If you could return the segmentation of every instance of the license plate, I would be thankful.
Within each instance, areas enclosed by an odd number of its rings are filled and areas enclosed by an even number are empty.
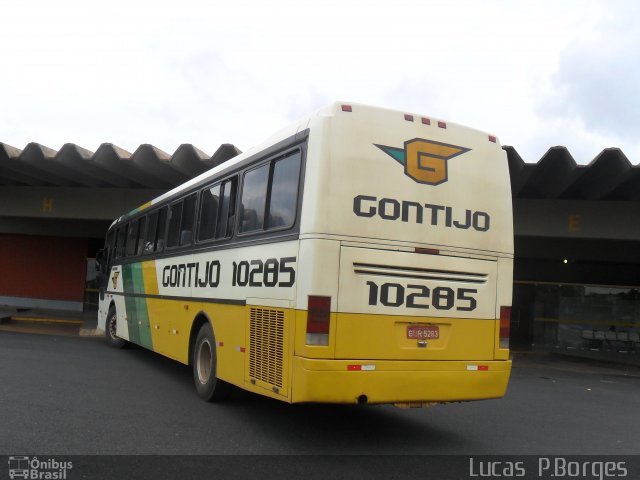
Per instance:
[[[416,339],[420,340],[425,339],[439,339],[439,327],[434,325],[407,325],[407,339]]]

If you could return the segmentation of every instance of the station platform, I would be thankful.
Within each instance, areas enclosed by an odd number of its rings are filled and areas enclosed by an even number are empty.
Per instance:
[[[0,305],[0,330],[28,333],[35,333],[72,336],[102,336],[96,332],[97,320],[97,311],[93,310],[81,312],[50,309],[26,308],[18,308]]]

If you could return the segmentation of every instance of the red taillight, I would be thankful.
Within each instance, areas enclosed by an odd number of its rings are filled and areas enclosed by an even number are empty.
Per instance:
[[[447,127],[447,126],[446,122],[440,121],[438,121],[438,127],[441,128],[446,129]]]
[[[495,143],[497,142],[497,137],[492,135],[489,135],[488,138],[490,142]]]
[[[306,337],[308,345],[328,345],[328,338],[330,326],[330,317],[331,297],[319,296],[308,296],[308,309],[307,318]]]
[[[404,114],[404,119],[407,121],[413,122],[414,120],[414,119],[413,115],[408,114]]]
[[[422,120],[422,124],[426,125],[430,125],[431,123],[430,119],[425,117],[422,117],[421,122]]]
[[[509,348],[510,326],[511,306],[500,306],[500,341],[499,348],[505,349]]]
[[[351,105],[347,105],[343,104],[342,106],[341,104],[341,108],[343,112],[352,112],[352,107]]]

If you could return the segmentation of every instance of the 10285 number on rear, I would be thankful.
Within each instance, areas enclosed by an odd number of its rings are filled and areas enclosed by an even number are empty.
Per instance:
[[[478,290],[466,288],[436,287],[432,289],[424,285],[409,284],[405,286],[397,283],[384,283],[380,285],[372,281],[367,281],[368,290],[368,304],[372,306],[382,305],[386,307],[402,307],[420,309],[428,309],[432,307],[438,310],[450,310],[454,309],[458,311],[474,311],[477,307],[477,301],[474,296]]]

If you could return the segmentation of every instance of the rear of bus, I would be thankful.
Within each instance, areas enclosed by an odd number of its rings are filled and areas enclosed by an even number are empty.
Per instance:
[[[508,343],[512,287],[513,243],[511,195],[507,160],[495,136],[430,117],[351,104],[335,104],[310,120],[301,222],[295,330],[291,402],[392,403],[409,405],[503,397],[511,368]]]

